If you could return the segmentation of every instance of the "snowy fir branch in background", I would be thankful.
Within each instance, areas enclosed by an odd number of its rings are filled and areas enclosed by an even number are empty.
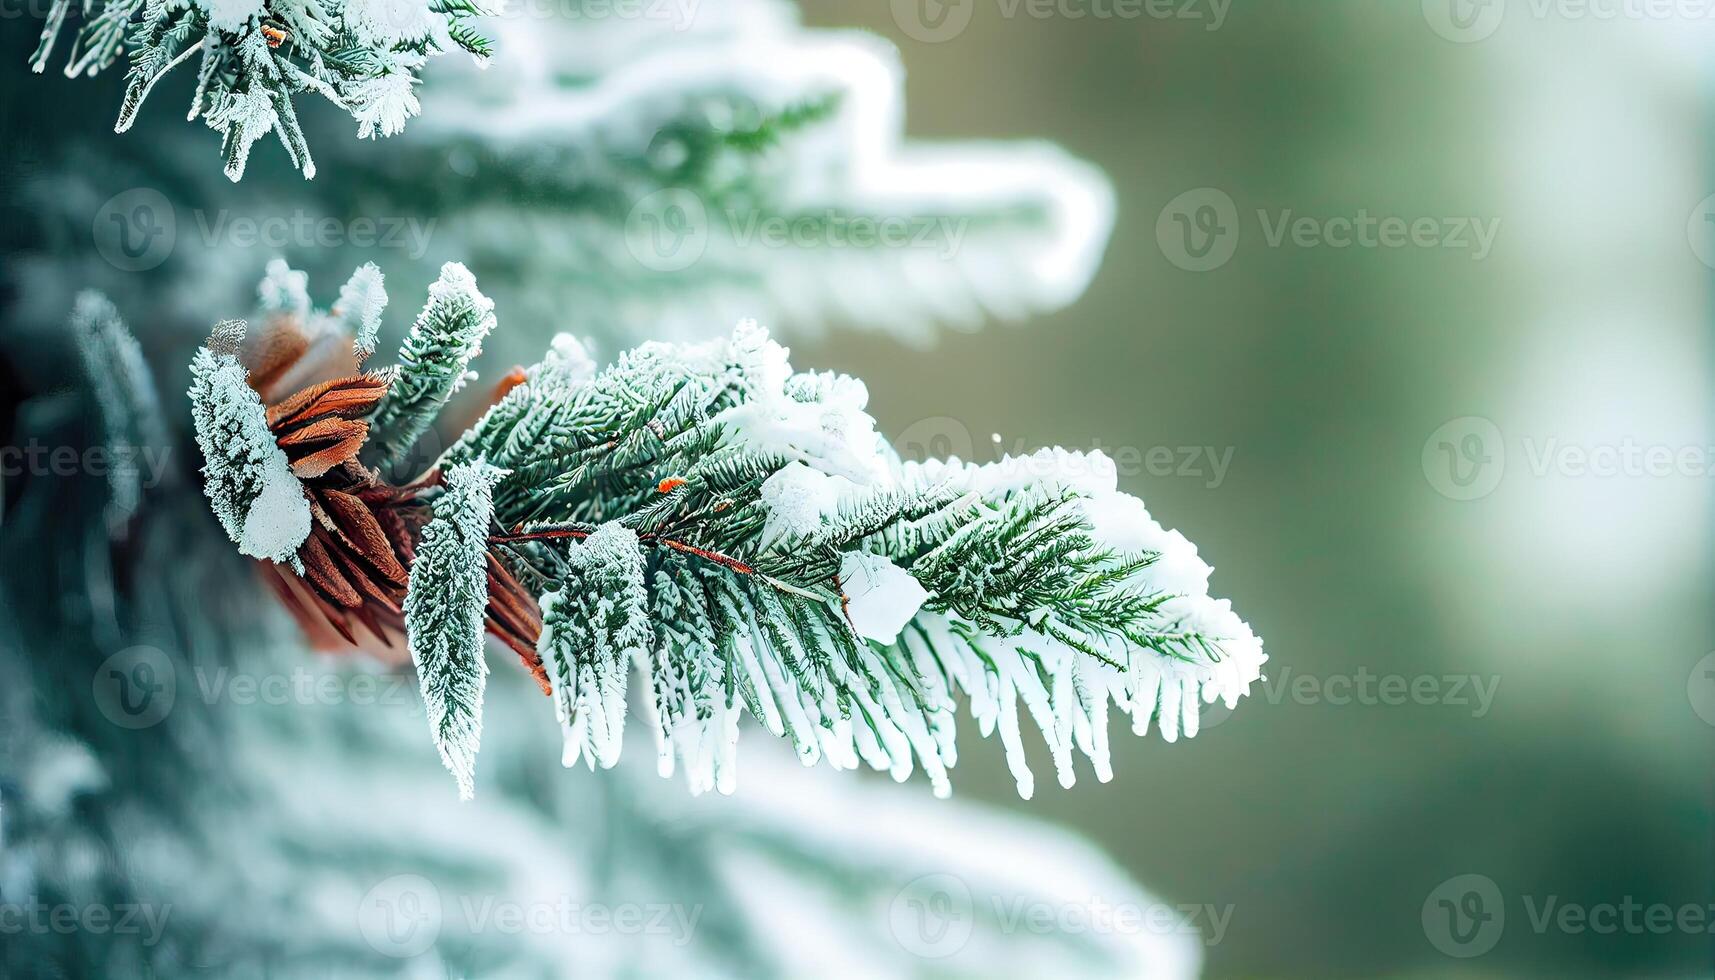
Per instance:
[[[1120,492],[1107,458],[1054,449],[981,466],[955,460],[899,461],[876,433],[862,382],[836,373],[794,372],[782,347],[750,321],[725,338],[694,344],[645,343],[598,374],[574,340],[561,336],[546,360],[504,382],[492,407],[431,468],[402,487],[389,484],[358,456],[395,403],[419,419],[443,405],[494,314],[466,269],[449,263],[392,370],[321,377],[303,373],[302,351],[342,351],[330,368],[357,370],[351,342],[332,315],[272,319],[251,378],[301,377],[301,390],[266,383],[247,398],[229,391],[236,372],[234,331],[225,324],[198,357],[192,400],[214,508],[247,555],[274,559],[283,597],[311,626],[355,644],[359,624],[383,647],[406,635],[441,753],[467,795],[481,726],[483,625],[512,648],[553,701],[567,740],[563,761],[613,766],[621,753],[629,675],[637,673],[663,776],[682,766],[693,791],[734,789],[738,720],[745,713],[793,744],[802,762],[883,769],[902,781],[921,765],[938,796],[947,794],[961,696],[984,734],[999,733],[1021,795],[1034,791],[1021,737],[1020,707],[1048,741],[1061,785],[1074,782],[1073,752],[1084,753],[1100,779],[1112,778],[1106,737],[1110,705],[1130,715],[1140,735],[1153,721],[1167,740],[1196,733],[1199,703],[1244,695],[1266,659],[1249,627],[1207,591],[1209,569],[1182,535],[1162,529],[1136,498]],[[272,498],[280,471],[304,482],[291,501]]]
[[[106,519],[109,530],[120,536],[141,507],[148,452],[164,453],[169,443],[163,411],[152,386],[152,378],[139,345],[109,300],[96,292],[79,293],[69,323],[77,343],[84,376],[101,420],[104,448],[113,464],[106,469],[111,493]]]
[[[1060,308],[1083,293],[1104,249],[1112,226],[1113,194],[1103,174],[1054,146],[1038,143],[923,143],[904,140],[904,73],[897,50],[878,38],[854,32],[803,30],[786,17],[753,17],[744,27],[655,34],[595,57],[609,68],[582,85],[565,81],[588,69],[589,29],[505,20],[495,26],[508,54],[480,76],[449,65],[447,91],[436,93],[437,109],[408,135],[414,154],[356,154],[341,165],[346,195],[336,206],[435,216],[438,234],[456,239],[460,257],[494,290],[522,294],[507,308],[533,316],[579,319],[562,327],[606,337],[701,340],[710,324],[755,316],[783,321],[802,331],[832,323],[880,329],[920,342],[940,323],[971,330],[988,318],[1015,319]]]
[[[804,30],[788,3],[705,0],[682,30],[667,22],[582,16],[555,18],[507,13],[488,22],[501,53],[482,71],[460,58],[439,59],[419,89],[427,111],[385,152],[332,130],[336,114],[303,112],[302,122],[323,168],[341,179],[305,182],[264,174],[234,185],[201,165],[178,132],[138,145],[121,160],[64,159],[24,188],[29,212],[87,228],[116,186],[159,188],[176,207],[219,218],[203,236],[180,233],[149,281],[172,286],[139,291],[137,276],[116,271],[95,252],[62,298],[42,296],[43,326],[59,323],[73,291],[103,287],[134,315],[166,322],[187,343],[207,330],[206,314],[253,284],[258,252],[233,246],[219,230],[280,221],[284,200],[308,227],[332,227],[349,233],[288,244],[291,260],[325,279],[370,261],[401,282],[430,280],[449,258],[465,262],[516,324],[490,346],[492,354],[518,363],[534,361],[550,335],[517,324],[547,324],[619,349],[646,339],[705,340],[712,326],[754,317],[789,337],[834,328],[880,330],[921,345],[945,328],[974,329],[988,320],[1015,320],[1063,308],[1086,287],[1105,249],[1114,219],[1111,187],[1097,168],[1042,142],[924,142],[905,138],[905,73],[898,52],[881,39],[853,31]],[[0,278],[31,276],[31,296],[64,274],[26,254]],[[97,162],[120,173],[108,181],[93,180]],[[117,226],[105,215],[94,245]]]
[[[93,75],[108,68],[129,48],[127,84],[115,130],[128,132],[153,87],[173,69],[196,56],[196,86],[187,120],[202,115],[209,128],[221,133],[226,175],[234,181],[242,178],[253,143],[275,131],[293,166],[309,179],[316,171],[297,112],[295,96],[309,91],[348,111],[359,124],[359,138],[394,135],[421,109],[415,91],[427,57],[462,48],[484,64],[492,53],[490,42],[474,30],[470,19],[488,12],[475,0],[163,0],[53,0],[31,67],[44,72],[67,20],[77,20],[65,66],[66,76]]]

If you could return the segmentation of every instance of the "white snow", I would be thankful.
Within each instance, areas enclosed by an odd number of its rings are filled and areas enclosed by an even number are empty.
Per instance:
[[[727,444],[742,444],[758,452],[784,456],[860,485],[886,481],[887,471],[874,421],[865,411],[869,392],[859,379],[830,373],[792,375],[786,348],[771,340],[766,330],[752,321],[743,321],[725,345],[728,359],[738,365],[748,391],[747,400],[718,415],[715,421],[725,427]],[[692,360],[709,356],[713,348],[705,345],[687,349]]]
[[[826,518],[836,513],[841,493],[838,483],[848,483],[844,479],[830,476],[795,460],[777,471],[763,482],[760,491],[761,500],[769,513],[762,532],[762,543],[767,546],[783,538],[808,535],[819,529]]]
[[[345,7],[345,25],[365,44],[389,48],[398,43],[422,41],[434,34],[438,37],[446,32],[444,17],[433,12],[426,0],[347,0]]]
[[[261,15],[264,6],[261,0],[199,0],[199,4],[207,11],[210,26],[216,30],[237,33],[249,25],[252,19]]]
[[[262,400],[247,383],[245,370],[231,353],[215,353],[205,347],[193,360],[191,396],[196,438],[205,459],[205,491],[215,515],[244,555],[285,563],[295,563],[295,551],[310,532],[310,510],[300,484],[268,427]],[[237,332],[231,323],[223,323],[215,336],[221,345],[234,343]]]
[[[262,488],[247,510],[238,542],[240,552],[253,557],[290,564],[298,547],[310,534],[311,511],[300,482],[291,470],[285,454],[276,448],[261,473]]]
[[[930,595],[915,578],[884,556],[854,551],[843,554],[839,576],[841,586],[847,598],[846,613],[855,631],[861,636],[884,643],[894,643],[903,628],[916,614]]]
[[[555,335],[550,344],[549,350],[535,370],[535,379],[557,386],[571,387],[583,384],[595,376],[598,368],[586,347],[578,338],[568,333],[562,332]]]

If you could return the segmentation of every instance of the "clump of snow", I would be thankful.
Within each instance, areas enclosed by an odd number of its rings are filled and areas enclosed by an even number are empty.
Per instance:
[[[823,472],[862,485],[885,481],[888,473],[873,419],[866,412],[868,393],[861,380],[831,373],[792,374],[786,349],[770,339],[766,330],[750,320],[739,324],[727,346],[727,357],[737,368],[748,398],[717,416],[716,421],[724,426],[728,444],[742,444],[753,450],[802,462]]]
[[[196,438],[205,459],[205,492],[218,519],[244,555],[294,565],[296,549],[310,533],[310,507],[284,453],[270,431],[261,399],[248,384],[246,372],[234,355],[203,348],[193,361],[190,393]],[[233,323],[224,323],[217,330],[217,340],[223,347],[236,341]]]
[[[285,453],[277,451],[269,456],[260,474],[261,488],[246,512],[238,542],[241,553],[257,558],[285,563],[290,563],[298,547],[310,534],[311,511],[299,481],[292,472]]]
[[[555,385],[574,386],[583,384],[595,376],[598,367],[585,346],[578,338],[568,333],[562,332],[555,335],[545,356],[535,370],[535,379]]]
[[[248,26],[252,19],[261,16],[264,6],[261,0],[199,0],[199,4],[207,12],[210,26],[217,30],[235,33]]]
[[[861,636],[884,643],[894,643],[903,628],[919,611],[930,595],[911,574],[883,556],[854,551],[842,555],[839,577],[841,587],[846,597],[845,610],[854,630]]]
[[[832,477],[795,460],[781,468],[764,481],[760,489],[760,498],[768,513],[762,533],[762,542],[765,547],[783,538],[808,535],[819,529],[826,518],[836,513],[841,493],[838,483],[847,483],[842,478]]]
[[[438,38],[445,33],[444,17],[431,10],[428,0],[348,0],[345,4],[345,21],[347,28],[362,42],[370,46],[391,47],[401,42],[420,42],[434,35]]]

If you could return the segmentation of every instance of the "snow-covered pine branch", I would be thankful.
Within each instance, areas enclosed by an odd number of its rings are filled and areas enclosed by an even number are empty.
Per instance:
[[[417,671],[431,732],[444,764],[457,780],[461,799],[469,799],[473,794],[475,759],[480,741],[483,694],[489,669],[483,654],[484,611],[488,601],[486,562],[487,540],[493,513],[490,491],[504,472],[479,461],[446,470],[444,494],[434,505],[434,518],[423,531],[418,553],[410,568],[410,584],[403,608],[410,652]]]
[[[832,324],[882,329],[919,342],[941,324],[972,328],[988,318],[1015,319],[1060,308],[1082,294],[1105,248],[1112,225],[1112,191],[1099,170],[1043,143],[920,143],[904,139],[905,75],[896,49],[859,32],[805,31],[786,17],[752,16],[744,26],[724,23],[701,11],[684,33],[662,29],[615,52],[589,40],[618,30],[592,21],[496,24],[506,55],[487,72],[431,79],[429,95],[439,107],[406,134],[411,154],[346,153],[338,166],[356,177],[334,214],[362,205],[391,214],[432,210],[441,240],[456,239],[466,261],[514,315],[550,320],[576,333],[691,340],[708,337],[708,325],[759,316],[800,332]],[[446,180],[443,161],[450,158],[474,179]],[[527,188],[530,207],[517,208],[514,194]],[[592,59],[608,70],[586,82]]]
[[[1163,529],[1136,498],[1121,492],[1107,457],[1053,449],[982,465],[953,460],[900,461],[877,433],[861,380],[829,372],[794,372],[785,349],[749,320],[725,338],[697,344],[644,343],[598,374],[578,342],[564,335],[425,474],[398,488],[354,459],[366,435],[385,447],[409,445],[446,401],[495,316],[465,269],[449,263],[404,346],[400,372],[327,380],[262,408],[235,357],[243,325],[223,325],[193,366],[199,440],[209,458],[209,498],[246,553],[289,560],[291,553],[257,547],[251,526],[277,527],[256,501],[271,456],[248,448],[274,433],[302,467],[318,515],[349,530],[304,544],[310,591],[349,640],[352,616],[383,640],[401,612],[441,754],[469,794],[480,714],[484,627],[510,645],[552,697],[567,738],[564,761],[613,766],[621,755],[629,671],[638,670],[663,775],[682,765],[693,791],[735,788],[738,719],[746,713],[791,742],[804,763],[866,764],[903,780],[921,765],[938,795],[949,793],[959,703],[967,702],[982,734],[999,734],[1022,795],[1035,789],[1020,735],[1025,716],[1046,738],[1061,785],[1074,782],[1074,753],[1085,754],[1099,779],[1111,778],[1106,719],[1116,706],[1142,735],[1153,722],[1168,741],[1196,733],[1200,702],[1243,696],[1267,659],[1250,628],[1208,590],[1209,569],[1182,535]],[[282,265],[269,271],[263,305],[308,306],[302,283]],[[312,312],[318,349],[349,350],[342,316]]]
[[[473,0],[92,0],[52,0],[32,68],[44,72],[59,33],[73,10],[81,11],[82,26],[75,32],[64,71],[68,77],[95,74],[111,66],[127,48],[131,59],[116,131],[127,132],[154,86],[170,71],[197,55],[196,88],[187,119],[203,115],[207,126],[221,133],[226,175],[235,182],[243,176],[252,145],[270,132],[276,132],[294,168],[309,178],[316,172],[297,114],[296,95],[313,92],[349,112],[359,124],[359,137],[395,135],[420,108],[414,90],[427,57],[463,48],[484,64],[491,53],[489,42],[473,30],[469,20],[488,12]]]
[[[637,621],[579,596],[592,564],[591,542],[634,542],[642,556],[652,647],[647,656],[628,654],[646,681],[665,773],[683,763],[693,789],[732,789],[737,718],[742,709],[795,743],[801,759],[851,767],[861,761],[903,779],[921,764],[940,794],[954,760],[954,714],[965,697],[984,735],[999,731],[1022,794],[1034,789],[1020,735],[1020,708],[1045,735],[1062,785],[1073,783],[1073,751],[1087,755],[1100,779],[1110,778],[1106,725],[1110,704],[1131,715],[1139,734],[1154,720],[1167,740],[1196,733],[1199,701],[1244,695],[1265,661],[1260,643],[1225,601],[1207,596],[1208,568],[1183,536],[1161,529],[1138,500],[1117,490],[1114,467],[1103,455],[1050,450],[979,467],[956,460],[900,463],[879,440],[858,380],[828,373],[793,373],[784,350],[753,324],[742,324],[730,339],[695,345],[645,344],[588,382],[525,382],[447,452],[448,462],[482,458],[511,472],[495,489],[496,516],[512,559],[550,587],[542,658],[578,672],[559,709],[576,741],[566,755],[611,765],[619,751],[611,737],[630,644],[613,637]],[[599,642],[601,654],[586,666],[569,653]],[[611,580],[601,590],[613,602],[636,591]]]
[[[108,299],[97,292],[86,291],[78,295],[70,320],[84,369],[102,424],[104,445],[113,464],[108,467],[109,500],[107,515],[109,530],[120,535],[137,512],[143,495],[142,453],[167,451],[169,444],[164,417],[141,348]]]
[[[408,450],[427,429],[449,397],[467,381],[467,365],[481,350],[482,341],[495,324],[494,303],[478,290],[474,279],[463,265],[451,261],[442,266],[439,279],[430,286],[428,302],[418,316],[401,349],[399,373],[371,421],[371,445],[378,459],[393,459]],[[363,335],[360,331],[357,343],[361,344]]]
[[[235,356],[245,337],[244,321],[224,321],[216,327],[208,345],[199,349],[192,362],[190,395],[196,439],[204,457],[205,492],[217,518],[243,554],[295,566],[295,551],[310,533],[310,509],[296,475],[269,428],[262,400],[247,381],[247,372]]]

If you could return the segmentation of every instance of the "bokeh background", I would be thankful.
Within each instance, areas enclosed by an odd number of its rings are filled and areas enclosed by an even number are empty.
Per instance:
[[[793,339],[794,360],[864,377],[882,428],[933,449],[968,447],[977,460],[1048,444],[1109,450],[1156,517],[1198,543],[1226,594],[1268,644],[1269,676],[1234,713],[1213,712],[1194,741],[1113,737],[1116,780],[1017,798],[998,745],[966,736],[956,781],[958,794],[1081,831],[1167,901],[1231,909],[1226,932],[1206,949],[1208,977],[1709,976],[1715,963],[1711,767],[1715,752],[1715,625],[1712,621],[1709,278],[1715,265],[1708,127],[1715,101],[1715,4],[1528,0],[1172,0],[1065,0],[1051,9],[1025,0],[808,0],[802,14],[811,26],[866,28],[897,43],[907,74],[908,134],[921,139],[1048,139],[1102,168],[1115,184],[1119,214],[1107,256],[1085,298],[1057,314],[907,346],[883,334],[837,331]],[[216,169],[212,138],[160,146],[107,133],[121,80],[30,79],[10,68],[0,109],[8,190],[90,177],[65,222],[16,252],[22,219],[0,232],[13,266],[5,299],[18,324],[56,324],[81,276],[55,252],[86,254],[87,213],[154,155]],[[1549,901],[1590,910],[1623,904],[1697,910],[1697,928],[1593,930],[1531,920]],[[282,211],[302,195],[265,145],[243,189],[167,186],[177,194],[278,195]],[[1482,913],[1504,912],[1504,929],[1461,944],[1440,898],[1464,907],[1473,874],[1486,881]],[[1340,219],[1428,221],[1420,243],[1345,245]],[[63,347],[14,345],[12,370],[47,378],[72,370]],[[248,263],[174,286],[229,294],[257,271]],[[9,22],[0,51],[15,69],[33,44],[34,21]],[[146,348],[174,365],[188,335],[154,333],[134,316]],[[138,279],[111,288],[126,311],[161,301]],[[297,255],[327,291],[348,259]],[[85,146],[64,174],[39,171],[62,144]],[[1593,474],[1579,458],[1612,452],[1626,455],[1617,473]],[[1311,219],[1304,236],[1270,240],[1281,219]],[[44,204],[7,202],[34,223]],[[181,105],[185,78],[157,98]]]
[[[1102,166],[1118,188],[1118,224],[1105,263],[1082,302],[1026,327],[953,337],[909,360],[890,342],[842,333],[794,353],[869,378],[876,415],[890,432],[942,415],[960,420],[983,458],[996,431],[1006,446],[1215,447],[1232,458],[1218,482],[1205,453],[1194,473],[1135,472],[1121,482],[1201,547],[1217,594],[1229,594],[1268,644],[1270,684],[1193,742],[1115,739],[1115,780],[1017,802],[998,751],[966,752],[958,789],[1083,829],[1168,900],[1234,906],[1228,934],[1209,950],[1209,976],[1710,976],[1711,935],[1535,931],[1525,902],[1709,904],[1712,900],[1711,783],[1715,680],[1696,670],[1711,650],[1710,469],[1594,476],[1560,463],[1563,447],[1683,446],[1708,459],[1710,390],[1708,164],[1715,24],[1690,3],[1651,17],[1647,5],[1544,6],[1522,2],[1466,4],[1364,1],[1234,2],[1219,25],[1211,3],[1173,3],[1171,17],[1007,17],[999,0],[944,5],[964,30],[928,43],[908,4],[812,3],[811,23],[866,26],[899,44],[908,73],[909,132],[918,138],[1045,137]],[[1354,218],[1498,221],[1493,247],[1273,247],[1257,214]],[[1424,901],[1450,877],[1487,876],[1505,900],[1505,934],[1482,956],[1447,958],[1425,938]],[[1183,193],[1207,187],[1229,196],[1239,217],[1230,260],[1208,272],[1186,271],[1168,257],[1184,240],[1157,235],[1158,219]],[[1419,680],[1439,692],[1401,704],[1333,703],[1365,674]],[[1487,470],[1466,488],[1451,481],[1444,449],[1480,430]],[[1455,688],[1454,676],[1495,686],[1489,711]]]

